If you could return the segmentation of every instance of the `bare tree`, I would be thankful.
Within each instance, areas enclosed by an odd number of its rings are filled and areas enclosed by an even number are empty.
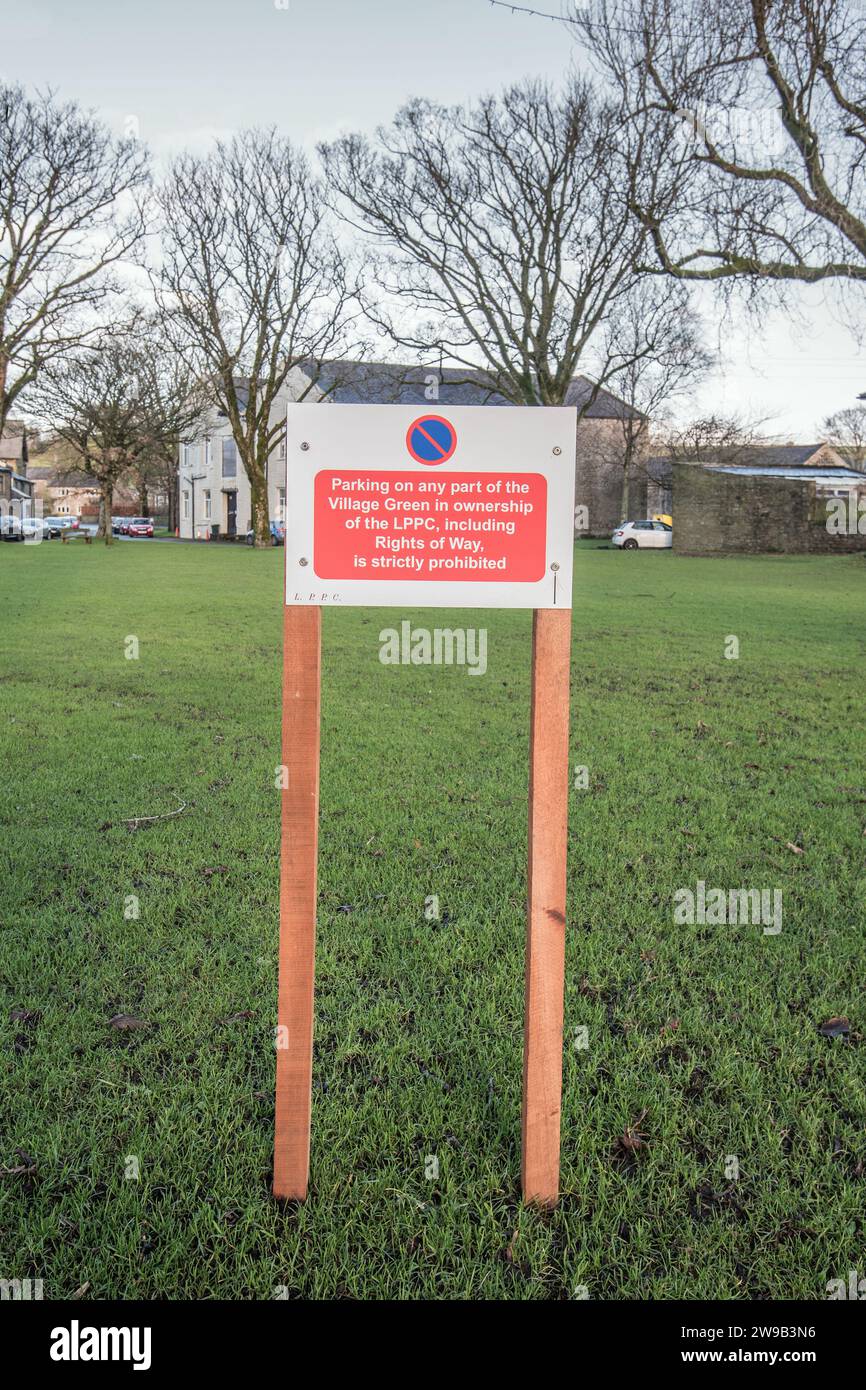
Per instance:
[[[91,347],[76,349],[44,370],[36,392],[37,408],[59,438],[67,443],[78,463],[99,483],[101,499],[98,532],[108,545],[112,543],[111,519],[114,489],[125,474],[136,474],[145,462],[166,454],[195,422],[200,404],[182,391],[166,391],[160,376],[158,350],[153,343],[136,336],[141,326],[135,317],[124,332],[107,333]]]
[[[345,353],[353,319],[353,286],[343,252],[330,227],[320,188],[304,156],[273,130],[253,130],[218,145],[206,159],[185,154],[176,161],[157,197],[162,216],[163,254],[153,273],[161,306],[174,326],[178,351],[211,382],[215,402],[226,415],[251,488],[252,515],[257,547],[270,545],[267,467],[269,455],[284,428],[284,419],[273,410],[292,369],[305,364],[312,384],[320,360]]]
[[[843,409],[825,418],[822,428],[827,440],[850,461],[861,468],[866,460],[866,404],[860,404],[855,406]]]
[[[614,137],[617,112],[597,100],[589,84],[576,82],[561,96],[540,83],[526,82],[468,108],[449,108],[414,99],[373,142],[356,133],[321,148],[326,172],[343,215],[377,245],[375,278],[383,294],[368,310],[393,341],[425,358],[437,353],[460,365],[485,371],[496,389],[515,404],[555,405],[565,402],[571,380],[588,353],[599,347],[604,322],[636,281],[635,262],[646,235],[627,208]],[[596,354],[592,362],[597,388],[608,378],[615,362]]]
[[[748,421],[737,415],[730,416],[711,415],[694,418],[681,426],[669,426],[654,443],[654,447],[659,447],[669,461],[747,464],[760,461],[760,450],[774,441],[759,433],[763,421]]]
[[[149,179],[146,149],[132,140],[116,141],[106,127],[71,103],[59,103],[51,93],[29,96],[21,86],[0,84],[0,433],[19,395],[34,383],[42,367],[85,340],[98,324],[94,310],[114,286],[112,271],[144,233],[144,213],[139,199]]]
[[[634,214],[655,248],[656,268],[685,280],[820,281],[833,277],[866,281],[866,11],[854,0],[593,0],[571,12],[574,29],[589,45],[620,97],[629,172],[629,197]]]
[[[173,531],[178,523],[178,486],[180,451],[183,440],[197,435],[206,425],[207,417],[213,403],[213,393],[209,383],[191,369],[184,357],[174,349],[169,326],[159,314],[145,317],[137,327],[135,338],[142,383],[151,414],[161,425],[152,431],[152,443],[139,457],[134,470],[141,514],[148,515],[150,496],[154,491],[163,492],[168,500],[168,528]]]
[[[713,359],[704,344],[701,326],[683,289],[643,279],[620,304],[605,327],[607,357],[614,365],[611,386],[625,407],[598,445],[607,460],[622,468],[622,519],[630,516],[630,482],[639,473],[646,474],[646,459],[651,432],[658,431],[675,402],[697,385],[710,369]],[[617,355],[624,365],[616,367]]]

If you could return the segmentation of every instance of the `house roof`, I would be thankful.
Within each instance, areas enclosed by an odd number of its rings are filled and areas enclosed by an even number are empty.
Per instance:
[[[857,481],[866,482],[866,474],[846,467],[837,467],[818,465],[796,467],[749,465],[706,464],[705,467],[710,471],[723,473],[731,475],[772,477],[788,479],[806,479],[818,481]]]
[[[335,403],[348,404],[378,403],[395,404],[424,404],[430,400],[424,395],[432,377],[439,379],[437,403],[446,406],[475,405],[493,405],[506,406],[512,404],[496,388],[494,379],[483,371],[464,368],[417,366],[380,362],[352,361],[336,361],[322,363],[315,371],[303,367],[305,374],[315,376],[317,386]],[[587,377],[577,376],[571,381],[565,404],[584,409],[585,418],[641,418],[640,413],[605,388],[597,388],[596,398],[590,405],[586,404],[596,387]]]
[[[99,488],[98,480],[82,471],[74,468],[65,469],[58,465],[46,465],[31,465],[28,469],[28,477],[34,481],[44,481],[50,486],[70,488]]]
[[[707,451],[706,457],[688,461],[698,462],[707,466],[723,467],[729,472],[775,473],[790,473],[792,477],[828,470],[850,470],[850,462],[830,445],[825,442],[808,444],[748,444],[740,446],[729,446]],[[658,481],[669,480],[673,462],[669,456],[656,455],[647,458],[645,467],[650,476]]]
[[[816,466],[838,467],[844,463],[827,442],[809,444],[761,445],[736,446],[720,449],[715,456],[714,462],[746,466],[758,466],[766,468],[801,468],[809,464]],[[823,458],[816,460],[814,456],[823,452]]]

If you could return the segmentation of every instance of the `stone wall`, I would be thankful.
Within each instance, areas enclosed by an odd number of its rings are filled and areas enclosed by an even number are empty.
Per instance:
[[[815,483],[803,480],[715,472],[698,464],[675,463],[673,481],[673,550],[681,554],[700,555],[734,553],[852,553],[866,550],[866,534],[834,534],[827,529],[826,497],[816,494]]]

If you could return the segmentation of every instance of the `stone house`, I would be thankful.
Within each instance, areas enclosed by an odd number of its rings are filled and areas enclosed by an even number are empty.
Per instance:
[[[0,503],[4,504],[4,510],[8,510],[14,503],[29,510],[33,495],[33,483],[28,474],[29,453],[27,432],[23,423],[9,420],[7,432],[0,439]]]
[[[482,372],[458,368],[409,367],[397,364],[348,361],[321,364],[317,370],[300,366],[293,370],[272,411],[272,423],[284,419],[288,402],[303,400],[337,404],[416,404],[421,408],[473,405],[509,406]],[[251,530],[250,487],[226,416],[214,407],[199,438],[182,443],[179,458],[179,528],[181,537],[203,539],[210,533],[233,539]],[[598,389],[585,377],[574,378],[565,404],[578,406],[583,412],[577,426],[577,484],[575,505],[586,509],[587,522],[583,534],[607,535],[621,519],[622,484],[621,441],[624,418],[644,419],[610,391]],[[270,517],[282,518],[285,505],[285,441],[279,438],[269,460],[268,481]],[[636,506],[645,508],[646,486],[643,480],[643,495],[635,498]],[[641,479],[635,479],[640,494]]]
[[[82,516],[93,522],[99,515],[101,494],[98,480],[81,467],[69,445],[51,436],[40,441],[28,471],[33,482],[35,498],[41,503],[43,516]],[[124,516],[140,515],[140,501],[134,479],[126,477],[114,489],[113,514]],[[159,516],[167,512],[168,500],[166,493],[153,488],[149,492],[149,514]]]
[[[98,516],[100,491],[98,481],[83,472],[75,470],[59,472],[56,466],[48,464],[36,464],[31,466],[31,475],[34,481],[35,495],[41,502],[43,516]]]

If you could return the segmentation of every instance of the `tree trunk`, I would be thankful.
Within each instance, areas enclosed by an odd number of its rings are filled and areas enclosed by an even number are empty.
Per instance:
[[[250,484],[251,494],[252,527],[254,534],[254,544],[256,548],[267,548],[272,544],[270,525],[266,464],[267,460],[267,449],[265,444],[263,458],[261,447],[246,468]]]
[[[103,481],[100,486],[100,508],[97,529],[97,537],[104,537],[106,546],[113,544],[113,537],[111,520],[113,507],[113,483]]]
[[[139,510],[142,517],[148,516],[148,484],[146,479],[142,476],[139,480]]]
[[[621,505],[621,521],[629,520],[629,500],[630,488],[629,461],[626,460],[623,467],[622,482]]]
[[[6,420],[10,408],[7,399],[6,390],[8,371],[8,356],[4,353],[0,351],[0,438],[5,431]]]

